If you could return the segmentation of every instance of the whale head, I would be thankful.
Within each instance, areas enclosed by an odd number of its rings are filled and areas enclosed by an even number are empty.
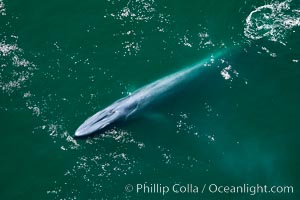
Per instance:
[[[104,109],[98,112],[97,113],[90,117],[81,125],[78,128],[75,132],[75,137],[84,137],[92,134],[95,132],[100,131],[109,126],[119,121],[121,121],[127,119],[129,115],[133,114],[136,111],[137,105],[136,103],[131,103],[130,101],[126,101],[127,98],[123,98]]]
[[[75,132],[75,137],[82,137],[87,136],[94,133],[94,132],[99,131],[121,119],[122,117],[122,113],[120,110],[113,107],[109,107],[105,109],[98,112],[92,116],[87,119],[83,124],[79,126],[77,130]]]

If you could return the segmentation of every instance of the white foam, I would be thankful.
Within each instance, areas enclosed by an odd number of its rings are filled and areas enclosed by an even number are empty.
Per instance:
[[[2,91],[8,94],[10,94],[15,91],[21,88],[25,83],[27,81],[31,78],[35,69],[35,65],[31,63],[27,60],[25,59],[23,54],[23,50],[16,45],[18,44],[9,44],[5,42],[7,41],[2,40],[4,41],[0,41],[0,57],[3,62],[4,60],[4,64],[0,65],[1,66],[0,71],[0,87]]]
[[[244,35],[248,38],[255,40],[263,38],[267,38],[268,40],[285,44],[285,37],[289,30],[297,26],[300,26],[300,19],[299,10],[293,10],[289,7],[292,0],[287,0],[282,2],[276,2],[258,7],[247,16],[246,21],[246,25],[244,29]]]
[[[0,0],[0,15],[6,15],[6,11],[5,6],[2,0]]]
[[[123,1],[117,0],[107,0],[108,3],[106,13],[104,18],[112,18],[122,24],[122,31],[113,34],[113,37],[117,37],[122,40],[120,48],[115,51],[115,54],[120,54],[124,56],[136,56],[142,50],[145,38],[144,35],[146,30],[140,29],[138,24],[145,24],[153,21],[156,25],[151,32],[158,32],[163,33],[167,24],[170,24],[170,16],[166,14],[159,9],[155,0],[129,0],[127,3]]]
[[[6,56],[10,54],[10,53],[14,51],[19,50],[19,49],[16,44],[6,44],[2,42],[0,42],[0,51],[2,55],[2,56]]]

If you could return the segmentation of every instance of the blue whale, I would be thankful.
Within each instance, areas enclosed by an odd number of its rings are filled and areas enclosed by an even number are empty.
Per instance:
[[[216,58],[218,58],[223,55],[226,50],[225,49],[203,60],[195,65],[191,67],[186,68],[175,73],[158,80],[143,87],[137,90],[131,94],[127,96],[116,101],[109,106],[93,115],[86,120],[83,124],[79,126],[75,133],[75,137],[82,137],[90,135],[94,133],[102,130],[108,126],[121,121],[125,121],[143,110],[153,103],[161,101],[161,98],[168,96],[174,92],[180,86],[184,85],[189,82],[194,78],[198,76],[201,71],[208,66],[210,66],[212,61]]]

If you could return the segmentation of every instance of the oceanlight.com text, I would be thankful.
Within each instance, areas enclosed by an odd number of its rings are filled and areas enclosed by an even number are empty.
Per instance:
[[[262,185],[258,184],[252,185],[248,184],[234,185],[229,185],[207,184],[200,185],[194,184],[182,184],[176,183],[168,185],[167,184],[151,183],[139,183],[134,185],[132,184],[128,184],[124,187],[126,192],[134,192],[138,194],[151,194],[166,195],[170,193],[179,194],[202,194],[206,193],[217,194],[247,194],[253,196],[257,194],[294,194],[294,187],[292,186],[280,185],[274,186]]]

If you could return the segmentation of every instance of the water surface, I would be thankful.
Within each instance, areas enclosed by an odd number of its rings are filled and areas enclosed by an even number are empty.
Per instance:
[[[0,64],[1,158],[1,199],[200,199],[249,199],[249,195],[184,194],[180,195],[139,195],[124,191],[125,185],[148,182],[161,184],[188,183],[199,185],[214,183],[227,185],[252,184],[281,185],[294,185],[295,194],[255,195],[253,199],[297,199],[297,189],[299,185],[299,103],[300,49],[299,44],[300,6],[297,0],[276,1],[236,0],[220,2],[216,0],[204,1],[107,0],[103,1],[92,0],[75,2],[65,0],[44,2],[33,0],[28,1],[0,0]],[[85,140],[76,140],[72,137],[76,129],[86,118],[114,101],[155,80],[195,64],[224,48],[230,51],[209,66],[205,72],[183,92],[141,118],[124,126],[111,129],[104,134]]]

